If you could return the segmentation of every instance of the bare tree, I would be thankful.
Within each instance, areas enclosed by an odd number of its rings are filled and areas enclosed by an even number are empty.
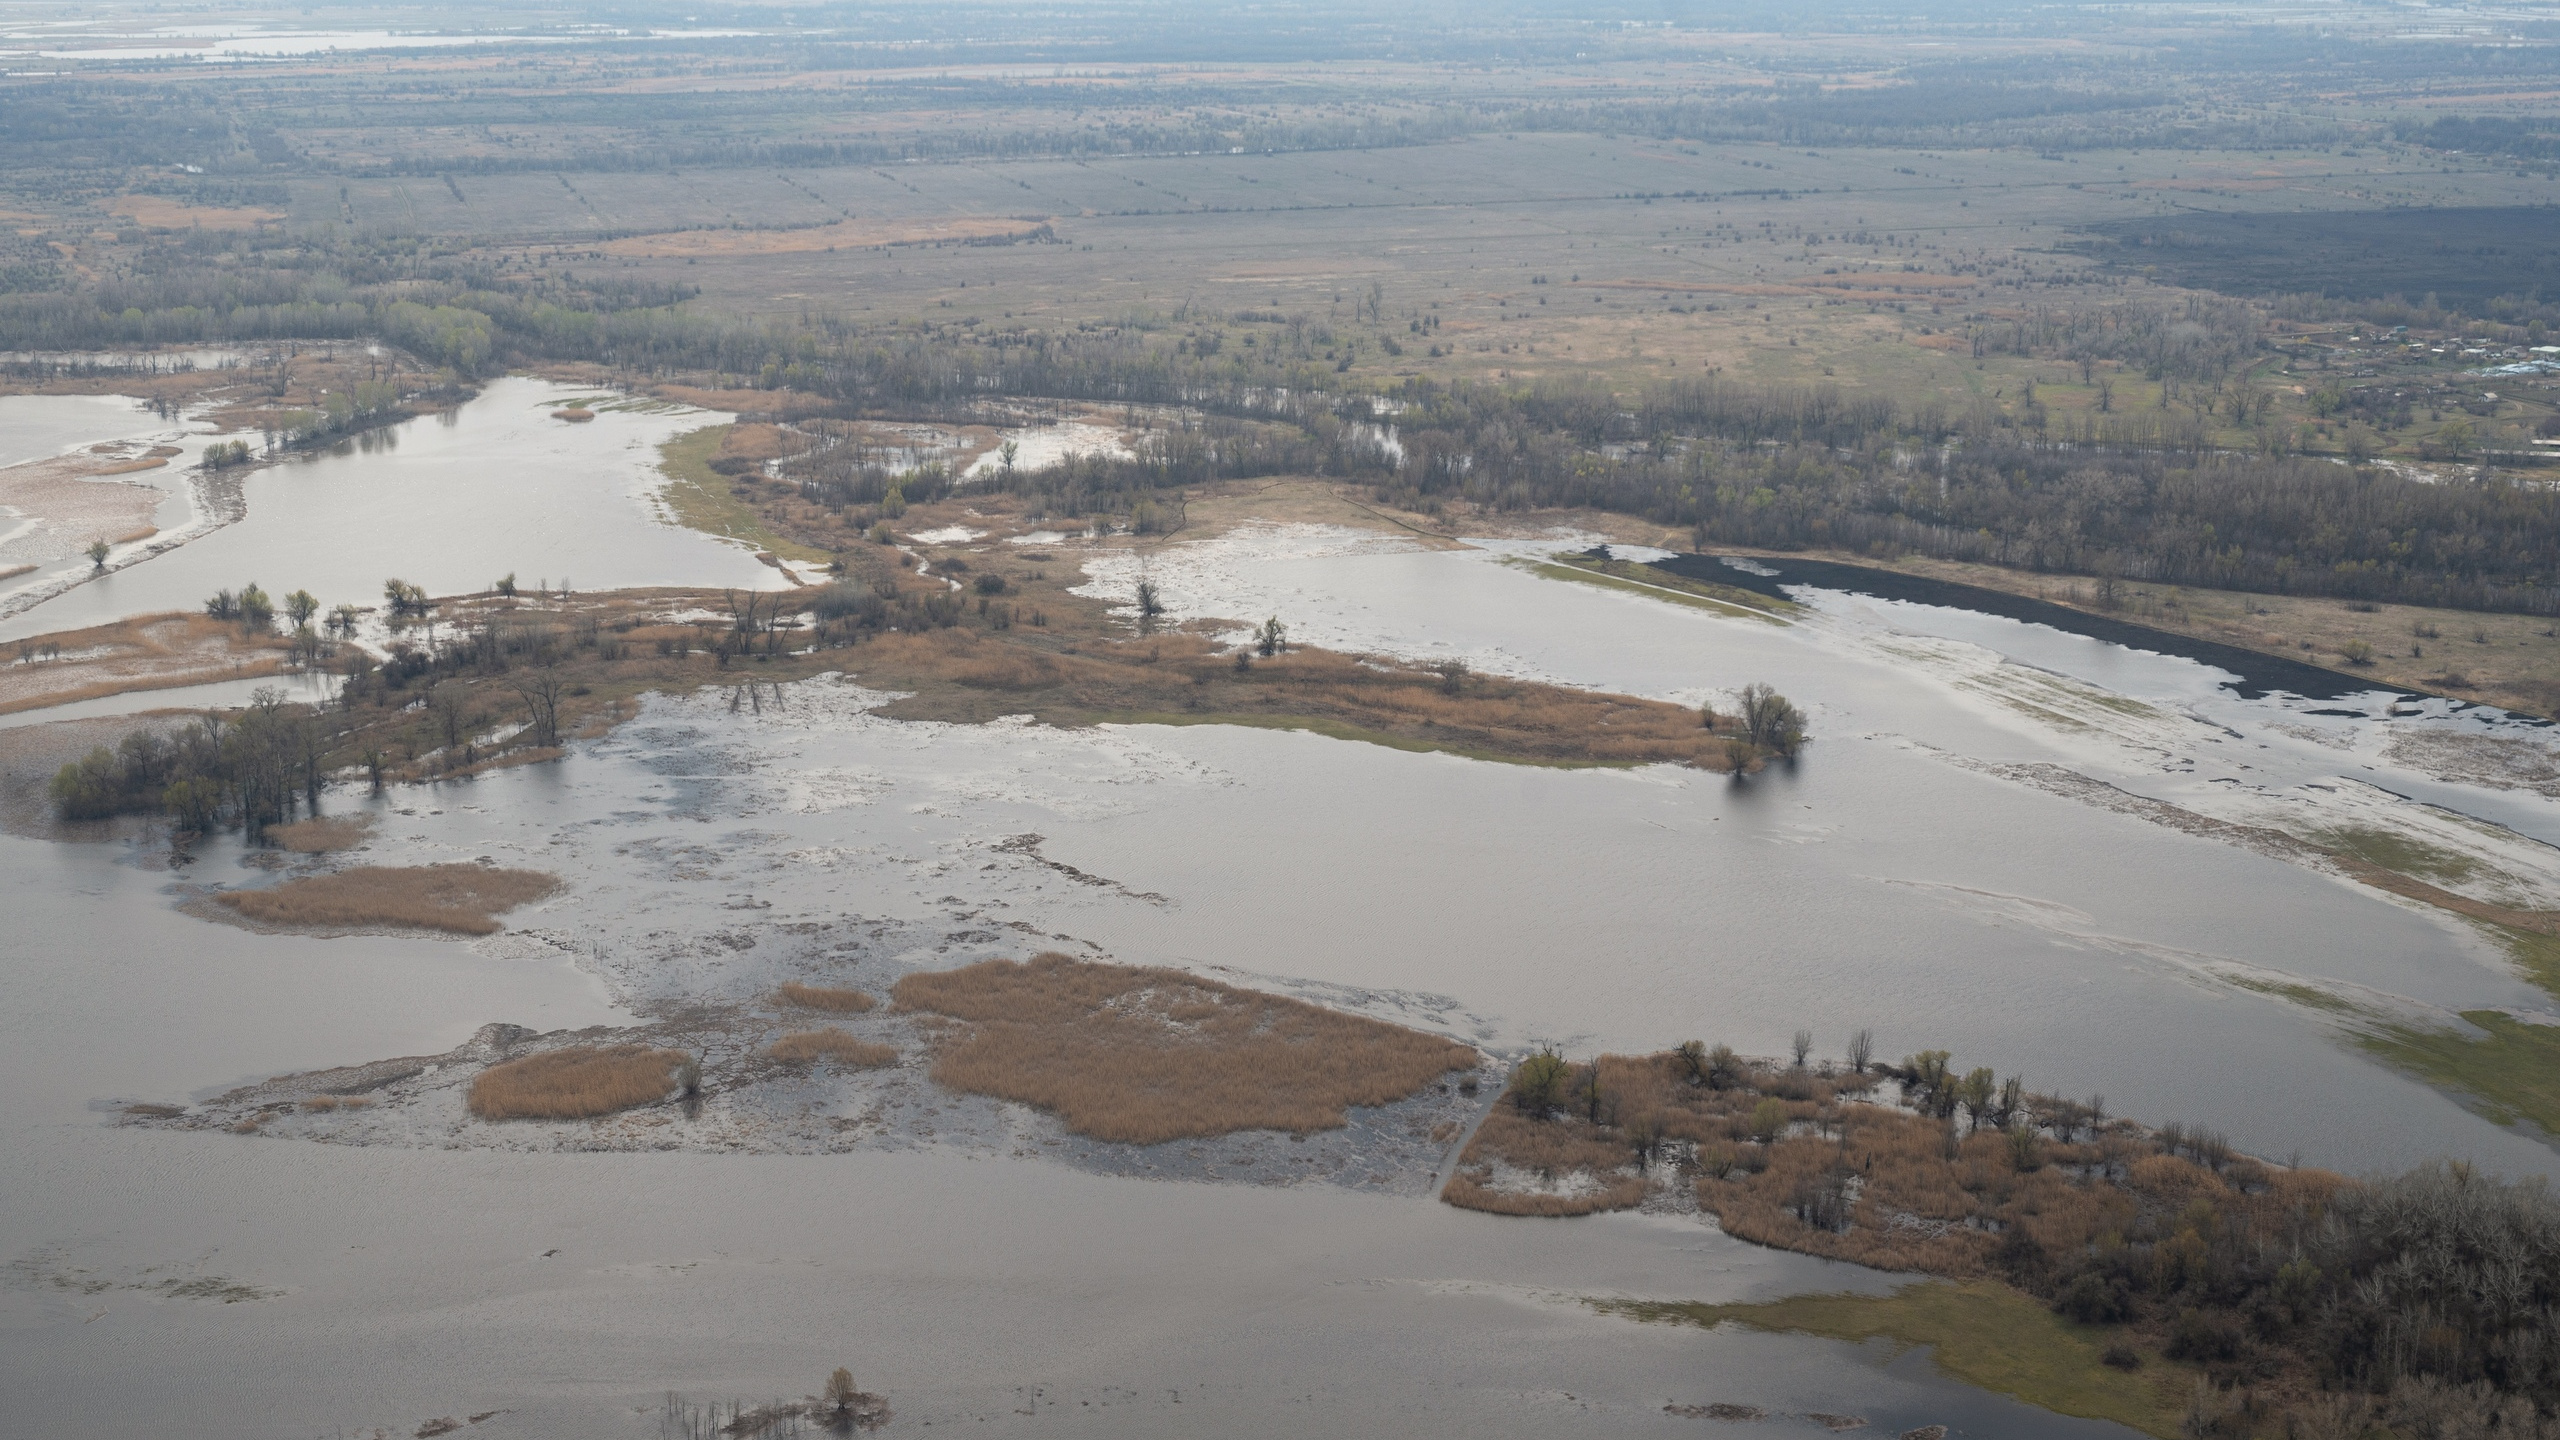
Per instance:
[[[458,680],[448,680],[435,686],[428,694],[428,708],[446,749],[459,745],[466,725],[469,694],[467,685]]]
[[[559,742],[558,704],[566,688],[556,669],[544,668],[517,672],[509,678],[508,685],[526,704],[536,746],[545,748],[556,747]]]
[[[1799,1070],[1804,1068],[1813,1045],[1813,1036],[1811,1030],[1799,1029],[1793,1035],[1793,1067]]]
[[[1864,1073],[1872,1057],[1873,1051],[1873,1039],[1871,1030],[1862,1028],[1853,1035],[1847,1050],[1847,1061],[1853,1073]]]

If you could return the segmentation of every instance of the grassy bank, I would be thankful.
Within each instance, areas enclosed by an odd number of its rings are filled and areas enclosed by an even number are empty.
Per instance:
[[[755,505],[737,495],[732,478],[712,468],[737,428],[730,424],[695,429],[660,446],[660,468],[669,480],[660,493],[677,524],[733,540],[790,560],[825,562],[830,553],[786,538],[771,528]]]
[[[1930,1346],[1934,1363],[1949,1376],[2057,1413],[2116,1422],[2167,1440],[2180,1435],[2186,1399],[2200,1370],[2163,1359],[2156,1351],[2142,1353],[2138,1371],[2111,1367],[2102,1360],[2110,1345],[2123,1343],[2109,1328],[2073,1324],[2034,1299],[2003,1283],[1978,1281],[1909,1283],[1889,1295],[1826,1294],[1800,1295],[1766,1303],[1721,1305],[1609,1300],[1590,1301],[1598,1311],[1644,1322],[1688,1324],[1711,1328],[1728,1323],[1759,1331],[1803,1334],[1856,1343],[1882,1338],[1901,1348]]]
[[[1534,562],[1528,567],[1543,577],[1596,585],[1726,614],[1784,623],[1783,616],[1801,608],[1789,601],[1776,600],[1736,587],[1724,586],[1674,575],[1629,561],[1596,559],[1582,556],[1562,556],[1551,562]]]

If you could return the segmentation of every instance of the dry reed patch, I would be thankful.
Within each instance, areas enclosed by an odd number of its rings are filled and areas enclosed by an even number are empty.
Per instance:
[[[1024,962],[990,961],[943,973],[909,975],[892,992],[899,1005],[965,1022],[937,1045],[932,1075],[939,1084],[1048,1109],[1076,1134],[1142,1145],[1254,1129],[1303,1132],[1340,1127],[1348,1106],[1378,1106],[1409,1096],[1444,1073],[1476,1064],[1476,1052],[1457,1042],[1287,998],[1238,989],[1174,970],[1099,964],[1051,953]]]
[[[591,409],[582,406],[564,408],[551,412],[551,418],[567,422],[580,423],[592,421],[597,413]]]
[[[251,229],[287,218],[283,212],[255,207],[194,206],[159,196],[129,195],[106,201],[107,211],[150,229],[188,229],[234,230]]]
[[[840,1030],[823,1028],[788,1034],[775,1041],[768,1051],[773,1058],[785,1064],[800,1065],[829,1060],[847,1068],[878,1068],[894,1064],[900,1055],[895,1046],[862,1041]]]
[[[1028,238],[1043,228],[1044,222],[996,216],[909,219],[849,220],[798,229],[706,229],[660,232],[606,242],[601,248],[610,255],[628,258],[739,257],[822,252],[836,249],[1007,237]]]
[[[371,816],[317,817],[287,825],[271,825],[264,831],[269,844],[298,853],[318,853],[353,848],[369,838],[373,823]]]
[[[277,673],[289,643],[283,636],[250,636],[241,626],[198,614],[181,613],[137,617],[104,625],[25,638],[0,645],[0,713],[25,711],[126,692]]]
[[[1628,1208],[1641,1204],[1649,1187],[1644,1175],[1635,1172],[1636,1157],[1631,1146],[1576,1117],[1534,1118],[1507,1104],[1490,1113],[1467,1147],[1441,1196],[1449,1205],[1501,1214],[1554,1217]]]
[[[1401,746],[1556,764],[1687,764],[1720,771],[1730,767],[1729,732],[1705,730],[1696,711],[1665,702],[1471,674],[1450,675],[1402,661],[1301,648],[1236,669],[1232,653],[1196,636],[1181,634],[1071,648],[1017,631],[986,635],[957,629],[885,636],[862,645],[853,663],[864,682],[918,692],[883,711],[893,717],[974,720],[1027,709],[1049,723],[1234,723],[1289,726]],[[1002,692],[989,702],[941,689]]]
[[[778,990],[779,998],[786,1004],[837,1013],[860,1014],[871,1010],[877,1002],[871,995],[856,989],[814,986],[796,982],[785,982]]]
[[[677,1071],[692,1058],[680,1050],[623,1045],[607,1047],[577,1047],[555,1050],[491,1066],[472,1080],[467,1103],[470,1113],[485,1120],[588,1118],[663,1100],[677,1088]]]
[[[501,928],[493,916],[552,894],[559,886],[558,877],[542,872],[460,864],[419,867],[357,867],[331,874],[298,878],[265,890],[226,892],[213,898],[250,920],[266,924],[297,926],[387,925],[489,935]]]

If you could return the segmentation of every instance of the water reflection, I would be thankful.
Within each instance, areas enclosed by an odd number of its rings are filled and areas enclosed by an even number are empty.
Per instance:
[[[198,608],[213,591],[256,577],[274,591],[307,587],[326,604],[378,605],[385,576],[400,575],[439,595],[477,590],[505,574],[574,574],[588,589],[667,584],[774,588],[787,582],[742,546],[673,526],[659,515],[657,447],[671,437],[724,418],[671,405],[604,409],[588,425],[565,425],[548,417],[563,399],[597,392],[507,376],[454,411],[342,442],[331,450],[256,470],[245,481],[246,518],[149,560],[80,585],[0,623],[0,638],[80,627],[135,614]]]

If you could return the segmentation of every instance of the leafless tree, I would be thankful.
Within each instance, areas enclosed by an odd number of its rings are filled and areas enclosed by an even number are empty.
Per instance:
[[[555,669],[545,667],[517,672],[509,678],[508,684],[526,705],[535,744],[548,749],[559,744],[559,702],[565,690],[565,684]]]

